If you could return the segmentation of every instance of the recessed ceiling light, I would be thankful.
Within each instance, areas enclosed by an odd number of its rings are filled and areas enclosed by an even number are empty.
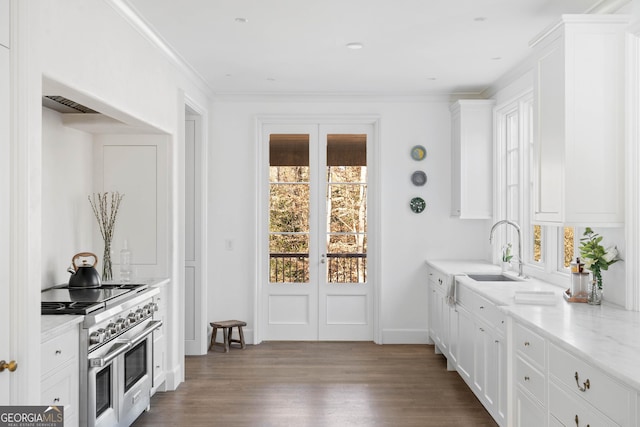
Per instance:
[[[503,57],[495,56],[497,57],[492,57],[491,60],[498,61],[496,60],[501,60],[502,58]]]
[[[435,77],[430,77],[426,79],[432,81],[434,81],[438,79]]]
[[[355,50],[361,49],[365,46],[360,42],[351,42],[346,44],[346,47],[350,49]]]
[[[479,16],[481,17],[478,17],[474,18],[474,21],[478,22],[482,22],[487,20],[487,18],[485,17]]]
[[[267,77],[266,80],[269,81],[276,81],[276,79],[272,77]]]
[[[249,19],[241,17],[237,17],[236,19],[235,17],[235,22],[242,23],[247,23]]]

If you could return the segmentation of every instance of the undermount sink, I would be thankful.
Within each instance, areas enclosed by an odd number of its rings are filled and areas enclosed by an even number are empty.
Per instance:
[[[519,281],[518,279],[502,274],[487,274],[481,273],[483,274],[467,274],[468,277],[476,281],[489,282],[502,282]]]

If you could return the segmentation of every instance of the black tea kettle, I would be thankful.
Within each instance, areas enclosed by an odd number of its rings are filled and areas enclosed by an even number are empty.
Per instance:
[[[99,273],[94,267],[98,262],[98,258],[95,254],[88,252],[82,252],[73,256],[72,261],[72,265],[68,270],[71,274],[69,281],[69,288],[97,288],[101,286],[101,282]],[[94,263],[89,266],[86,257],[94,257]],[[82,265],[77,265],[76,261],[82,257]]]

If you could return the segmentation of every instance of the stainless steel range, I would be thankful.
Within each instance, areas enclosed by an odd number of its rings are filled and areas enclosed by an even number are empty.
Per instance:
[[[152,299],[160,290],[145,285],[128,284],[124,285],[103,285],[99,288],[75,289],[67,287],[56,287],[42,292],[42,314],[81,314],[85,316],[82,326],[80,342],[80,425],[91,427],[129,426],[143,411],[149,408],[152,382],[153,332],[163,325],[161,321],[152,319],[157,307]]]

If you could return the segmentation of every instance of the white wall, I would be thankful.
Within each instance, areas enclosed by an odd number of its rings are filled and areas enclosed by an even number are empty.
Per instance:
[[[450,218],[450,121],[447,101],[419,99],[333,100],[329,98],[279,99],[221,99],[213,103],[209,177],[209,282],[208,319],[239,318],[248,322],[249,338],[257,320],[253,318],[255,281],[256,209],[257,191],[255,187],[256,143],[256,117],[267,115],[376,115],[380,117],[380,164],[382,220],[381,241],[381,285],[383,342],[427,342],[427,289],[425,259],[430,258],[485,258],[488,253],[487,221],[464,221]],[[418,163],[410,158],[410,148],[418,143],[424,145],[428,152],[426,160]],[[408,200],[416,196],[424,197],[428,208],[421,214],[411,213]],[[423,187],[414,187],[410,181],[411,173],[419,168],[428,174],[428,183]],[[225,240],[233,240],[233,251],[225,250]]]
[[[18,157],[24,167],[18,170],[13,198],[18,200],[16,211],[19,217],[17,229],[18,250],[12,253],[13,277],[17,278],[11,286],[30,285],[29,292],[15,292],[21,297],[26,294],[20,313],[29,313],[29,321],[14,322],[21,336],[30,338],[16,352],[25,365],[35,366],[28,375],[38,379],[39,353],[32,350],[39,342],[39,305],[36,294],[47,281],[60,281],[56,274],[59,261],[51,256],[52,242],[59,238],[57,231],[47,230],[41,233],[41,226],[53,227],[46,217],[54,206],[66,202],[48,199],[60,190],[55,182],[50,190],[42,166],[55,167],[55,161],[42,143],[43,136],[41,102],[42,90],[53,90],[120,120],[153,127],[167,133],[169,176],[167,212],[169,237],[167,267],[172,282],[167,289],[169,302],[168,312],[168,389],[174,389],[184,378],[183,356],[184,352],[182,311],[184,266],[184,247],[182,233],[184,226],[184,196],[183,186],[184,150],[180,143],[183,137],[185,100],[206,116],[209,102],[207,89],[155,47],[140,31],[131,26],[126,16],[109,0],[66,0],[53,2],[46,0],[31,0],[27,2],[15,2],[20,12],[15,14],[17,26],[15,73],[14,107],[16,126],[14,134],[19,138]],[[25,381],[19,385],[21,401],[34,403],[32,396],[40,396],[39,381]],[[77,193],[89,194],[90,186],[76,189]],[[66,259],[66,252],[75,253],[73,247],[60,250]],[[89,175],[84,171],[73,178],[80,180]],[[59,268],[66,267],[66,260]]]
[[[42,143],[42,275],[41,289],[68,282],[69,276],[68,270],[73,254],[94,250],[92,228],[95,221],[87,197],[93,190],[93,138],[90,134],[63,126],[60,113],[43,107],[42,112],[43,138]]]

